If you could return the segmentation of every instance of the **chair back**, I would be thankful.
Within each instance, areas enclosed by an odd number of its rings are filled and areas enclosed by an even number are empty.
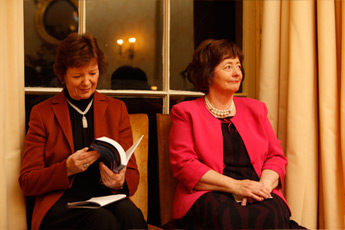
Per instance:
[[[136,157],[136,161],[140,175],[140,178],[138,188],[135,194],[130,199],[136,204],[138,208],[140,208],[146,220],[147,220],[148,210],[148,145],[149,135],[148,131],[149,123],[147,114],[136,113],[138,114],[129,114],[130,121],[132,130],[133,139],[133,143],[137,141],[143,134],[144,136],[134,153],[135,157]]]
[[[171,126],[171,120],[169,114],[156,114],[157,124],[158,149],[158,164],[159,188],[160,208],[160,212],[161,226],[162,226],[168,223],[172,220],[172,211],[173,199],[177,183],[177,179],[174,178],[171,167],[169,157],[169,134]]]

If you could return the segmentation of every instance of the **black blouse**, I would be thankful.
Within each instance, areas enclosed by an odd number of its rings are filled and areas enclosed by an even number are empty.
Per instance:
[[[97,160],[85,171],[81,173],[76,174],[74,182],[69,192],[84,193],[86,192],[93,196],[97,196],[111,194],[111,190],[100,183],[99,161]],[[88,127],[83,129],[82,122],[82,115],[78,112],[71,106],[68,104],[71,122],[73,134],[74,150],[75,151],[82,149],[90,146],[94,139],[94,121],[93,104],[85,115],[88,123]],[[93,98],[93,95],[87,99],[78,101],[71,98],[66,88],[65,92],[68,99],[71,103],[77,107],[83,112]]]
[[[86,118],[88,123],[88,128],[83,128],[82,125],[82,115],[73,108],[68,104],[71,121],[72,129],[73,133],[74,151],[76,151],[82,149],[82,148],[90,146],[94,138],[94,134],[93,113],[93,103],[89,110],[85,115]],[[82,111],[84,111],[90,102],[93,98],[93,94],[90,98],[84,100],[80,100],[78,101],[71,98],[66,88],[65,92],[66,96],[71,103],[77,107]]]
[[[243,141],[235,126],[232,124],[231,120],[231,117],[219,119],[223,122],[221,123],[222,129],[223,139],[224,161],[225,167],[223,171],[223,174],[236,179],[249,179],[259,181],[259,178],[254,169],[252,165],[247,151]]]

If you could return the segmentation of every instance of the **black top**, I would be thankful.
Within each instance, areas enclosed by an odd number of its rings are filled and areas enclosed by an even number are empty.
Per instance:
[[[90,192],[90,195],[95,196],[99,196],[104,195],[111,194],[111,190],[100,183],[99,161],[97,160],[85,171],[81,173],[76,174],[74,182],[71,189],[67,190],[70,192],[84,193],[86,191]],[[88,127],[83,129],[82,122],[82,115],[71,106],[68,104],[71,122],[73,134],[74,151],[77,151],[85,147],[89,147],[94,139],[94,123],[93,104],[85,115],[88,123]],[[71,98],[66,88],[65,91],[66,96],[71,103],[77,107],[83,112],[89,104],[93,98],[93,94],[90,98],[77,101]]]
[[[85,115],[86,118],[88,123],[88,128],[83,128],[82,125],[82,115],[78,112],[72,107],[68,104],[71,121],[72,129],[73,133],[74,151],[76,151],[82,149],[82,148],[90,146],[94,138],[93,109],[93,103],[89,110]],[[93,94],[90,98],[78,101],[71,98],[69,94],[67,88],[65,91],[66,96],[70,102],[82,111],[84,111],[89,104],[92,99],[93,99]]]
[[[249,179],[259,181],[259,178],[254,169],[252,165],[247,151],[243,141],[235,126],[232,124],[231,120],[231,117],[219,119],[222,121],[221,127],[222,126],[223,141],[224,157],[224,161],[225,167],[223,171],[223,174],[236,179]]]

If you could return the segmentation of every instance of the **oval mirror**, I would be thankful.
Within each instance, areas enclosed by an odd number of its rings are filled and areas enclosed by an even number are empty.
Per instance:
[[[79,18],[77,4],[78,6],[78,0],[39,0],[37,4],[35,19],[36,28],[40,36],[46,41],[53,44],[58,44],[71,33],[78,31]]]

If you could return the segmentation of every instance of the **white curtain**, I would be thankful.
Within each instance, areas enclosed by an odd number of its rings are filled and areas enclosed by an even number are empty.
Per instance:
[[[0,0],[0,27],[2,31],[0,38],[0,65],[1,73],[0,96],[0,187],[0,229],[26,229],[26,222],[24,198],[18,183],[18,179],[21,162],[21,155],[23,147],[25,131],[25,116],[24,93],[24,53],[23,22],[23,0]]]
[[[263,23],[260,65],[259,99],[267,103],[270,112],[269,116],[277,133],[283,144],[284,149],[289,161],[285,186],[285,193],[292,212],[292,219],[309,228],[344,229],[344,171],[345,141],[345,22],[345,1],[329,0],[309,0],[291,1],[277,0],[277,1],[263,1]]]

